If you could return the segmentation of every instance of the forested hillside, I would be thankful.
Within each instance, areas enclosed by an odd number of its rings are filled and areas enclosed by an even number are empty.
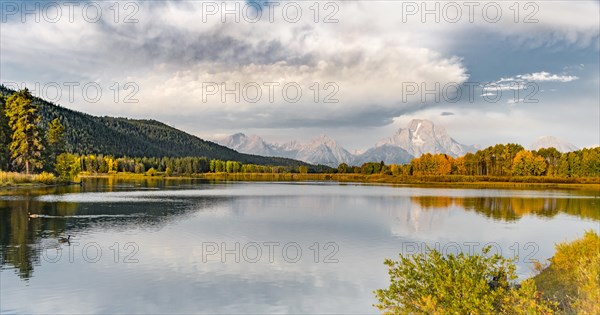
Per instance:
[[[203,157],[211,159],[230,160],[252,164],[286,166],[309,165],[306,163],[286,158],[265,157],[243,154],[209,141],[204,140],[154,120],[137,120],[124,118],[98,117],[75,111],[50,103],[36,97],[33,102],[39,106],[39,113],[42,119],[42,128],[46,128],[51,120],[58,118],[65,128],[65,151],[78,154],[100,154],[116,156],[145,157],[184,157],[188,156]],[[12,95],[15,91],[0,85],[0,93],[6,96]]]

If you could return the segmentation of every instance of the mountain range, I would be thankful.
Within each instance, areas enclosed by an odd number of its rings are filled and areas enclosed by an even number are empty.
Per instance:
[[[455,157],[462,156],[470,152],[476,152],[479,148],[478,146],[461,144],[451,137],[443,127],[435,124],[431,121],[423,119],[415,119],[410,121],[406,127],[400,129],[390,137],[380,140],[372,147],[363,151],[355,151],[351,153],[334,140],[325,135],[321,135],[305,143],[297,141],[292,141],[280,144],[267,142],[257,135],[248,136],[242,133],[216,139],[215,142],[243,153],[290,158],[313,164],[320,164],[335,167],[341,163],[360,166],[364,163],[382,161],[387,164],[401,164],[408,163],[415,157],[419,157],[425,153],[438,154],[445,154]],[[531,151],[543,148],[553,147],[562,152],[569,152],[579,150],[574,145],[552,136],[539,137],[530,147]]]
[[[340,145],[336,141],[325,135],[321,135],[305,143],[294,141],[281,144],[267,142],[257,135],[248,136],[242,133],[238,133],[233,135],[215,140],[217,143],[244,153],[291,158],[314,164],[321,164],[334,167],[342,163],[353,165],[360,165],[367,162],[382,161],[387,164],[397,164],[408,163],[412,158],[420,156],[425,153],[441,153],[453,156],[460,156],[477,150],[476,146],[463,145],[451,138],[443,127],[437,126],[432,121],[421,119],[415,119],[410,122],[406,128],[401,128],[393,135],[376,143],[373,147],[356,154],[351,153]]]

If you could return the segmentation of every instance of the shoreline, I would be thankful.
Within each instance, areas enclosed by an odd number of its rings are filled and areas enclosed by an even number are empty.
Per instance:
[[[126,173],[117,173],[115,174],[87,174],[79,175],[78,179],[109,178],[120,180],[199,180],[234,182],[328,182],[344,184],[372,184],[377,185],[381,184],[397,186],[422,186],[446,188],[475,188],[479,189],[492,188],[525,189],[553,189],[590,190],[600,192],[600,178],[555,178],[533,177],[507,177],[503,178],[483,176],[463,176],[459,175],[443,176],[400,176],[376,174],[372,175],[356,174],[309,174],[287,173],[209,173],[171,176],[159,175],[152,176],[144,174]],[[6,191],[11,190],[49,188],[63,186],[79,185],[79,182],[52,184],[31,182],[6,185],[0,185],[0,190]]]

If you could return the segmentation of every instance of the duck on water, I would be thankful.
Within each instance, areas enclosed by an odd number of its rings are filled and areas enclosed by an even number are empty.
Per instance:
[[[60,242],[58,243],[70,243],[70,238],[73,236],[69,235],[68,236],[67,238],[64,237],[60,237],[58,241]]]

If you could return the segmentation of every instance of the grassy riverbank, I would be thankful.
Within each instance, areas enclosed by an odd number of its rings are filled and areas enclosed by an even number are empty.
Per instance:
[[[556,244],[556,254],[546,263],[538,263],[536,267],[539,272],[533,279],[545,298],[555,301],[559,307],[559,313],[566,314],[600,314],[600,237],[596,231],[587,231],[583,238],[570,242]]]
[[[0,187],[6,188],[7,187],[35,187],[40,186],[55,185],[59,183],[58,179],[53,174],[44,172],[40,174],[33,174],[27,175],[22,173],[12,172],[4,172],[0,171]]]

